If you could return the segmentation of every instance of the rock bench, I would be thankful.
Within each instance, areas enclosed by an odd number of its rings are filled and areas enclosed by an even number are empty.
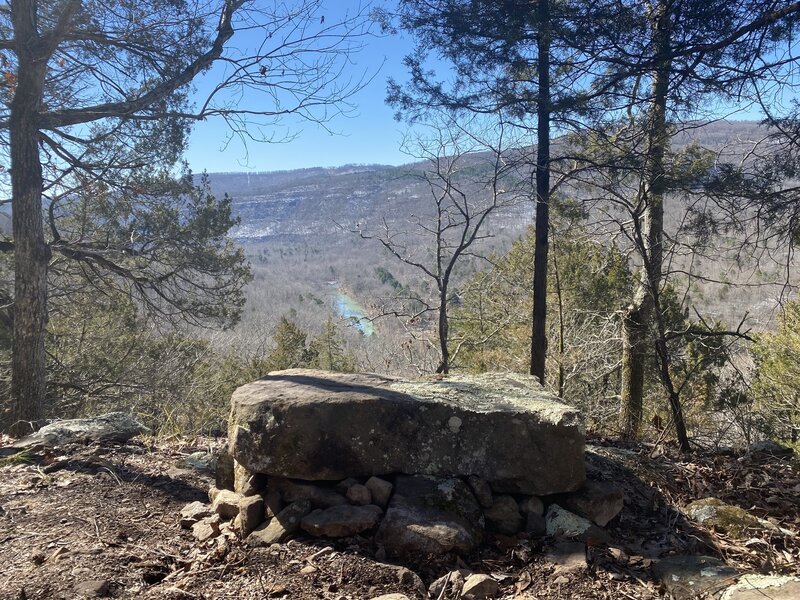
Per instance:
[[[372,375],[338,374],[308,370],[279,371],[234,391],[229,428],[228,458],[218,461],[217,487],[211,490],[211,515],[198,512],[197,519],[183,518],[183,526],[194,526],[199,539],[222,529],[219,519],[234,519],[230,527],[254,546],[276,543],[299,531],[317,537],[343,537],[369,534],[388,555],[468,553],[485,539],[487,531],[510,536],[526,530],[530,535],[561,532],[577,538],[597,535],[596,530],[622,508],[622,495],[585,484],[584,433],[579,412],[546,393],[534,378],[511,374],[463,375],[425,381],[405,381]],[[560,506],[573,500],[571,508],[589,519],[575,515]],[[577,505],[588,497],[589,511]],[[604,508],[593,515],[592,507]]]
[[[579,412],[544,391],[533,377],[510,374],[489,374],[416,382],[403,381],[374,375],[342,374],[299,369],[276,372],[234,391],[229,426],[229,451],[240,467],[237,488],[242,487],[244,478],[256,473],[312,481],[336,481],[351,477],[365,477],[392,474],[420,474],[446,477],[474,475],[488,481],[494,492],[543,495],[576,490],[584,482],[584,431]]]

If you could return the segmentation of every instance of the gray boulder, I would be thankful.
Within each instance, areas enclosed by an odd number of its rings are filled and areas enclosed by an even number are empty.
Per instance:
[[[441,479],[428,476],[397,476],[394,494],[376,535],[376,542],[384,547],[389,555],[398,556],[428,554],[444,554],[452,551],[467,554],[482,541],[484,520],[477,502],[467,485],[461,479]]]
[[[736,581],[738,574],[737,570],[717,558],[705,556],[688,556],[677,555],[664,558],[654,564],[653,571],[656,579],[660,580],[663,588],[676,600],[693,600],[700,597],[713,597]]]
[[[8,448],[19,450],[39,446],[53,447],[69,443],[84,443],[88,442],[111,443],[123,443],[140,434],[150,433],[150,430],[131,415],[123,412],[114,412],[89,418],[55,421],[43,427],[34,433],[18,440]]]
[[[792,448],[783,445],[773,440],[766,439],[752,443],[749,449],[750,454],[757,455],[775,457],[784,457],[791,456],[794,452]]]
[[[577,490],[584,481],[584,431],[579,412],[544,391],[534,378],[515,374],[460,375],[438,380],[408,382],[372,375],[344,374],[295,369],[271,373],[265,378],[237,389],[233,394],[229,433],[231,454],[249,472],[309,480],[333,480],[396,473],[453,476],[475,475],[487,480],[496,492],[542,495]]]

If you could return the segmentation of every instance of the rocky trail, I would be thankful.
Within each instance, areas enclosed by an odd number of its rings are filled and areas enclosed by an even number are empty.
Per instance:
[[[207,469],[210,454],[223,446],[223,440],[149,442],[137,438],[124,444],[69,444],[50,449],[29,449],[0,460],[0,599],[66,599],[92,597],[199,599],[232,598],[269,598],[351,600],[431,598],[437,600],[457,598],[624,599],[715,597],[730,600],[800,598],[800,585],[790,577],[800,575],[800,476],[797,458],[760,453],[707,452],[684,456],[670,449],[644,445],[624,448],[601,440],[588,440],[587,469],[618,485],[625,494],[625,508],[605,527],[610,539],[597,543],[541,537],[492,535],[486,544],[463,558],[415,556],[395,565],[386,561],[370,532],[334,540],[314,538],[301,531],[284,543],[254,548],[232,535],[200,542],[179,523],[181,508],[193,501],[207,502],[213,476]],[[747,518],[709,509],[707,503],[691,509],[692,502],[709,498],[746,512]],[[773,579],[748,578],[747,574],[773,574]]]

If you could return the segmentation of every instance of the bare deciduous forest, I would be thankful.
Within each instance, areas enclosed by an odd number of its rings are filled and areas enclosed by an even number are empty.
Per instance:
[[[800,311],[796,250],[800,239],[800,3],[783,0],[406,0],[366,2],[203,0],[12,0],[0,6],[0,409],[0,544],[11,574],[0,576],[0,597],[17,600],[76,597],[409,599],[552,598],[649,598],[747,600],[766,589],[783,599],[799,593]],[[463,393],[503,380],[504,401],[523,388],[550,400],[578,458],[570,484],[538,492],[491,473],[394,470],[314,477],[249,468],[235,452],[279,435],[261,431],[254,411],[237,424],[234,390],[256,381],[276,386],[280,408],[264,422],[281,425],[285,389],[341,392],[348,386],[379,401],[413,398],[391,386],[453,385]],[[294,138],[284,122],[311,123],[330,133],[338,117],[358,117],[354,99],[378,80],[405,134],[405,165],[358,164],[280,171],[195,173],[185,160],[194,128],[213,119],[248,149]],[[446,475],[448,492],[462,487],[474,509],[465,527],[480,522],[474,545],[410,554],[403,567],[392,566],[378,532],[405,500],[396,487]],[[36,434],[61,421],[105,414],[135,420],[131,435],[40,441]],[[407,40],[403,77],[355,68],[380,37]],[[330,509],[367,518],[320,541],[309,523]],[[307,453],[329,459],[356,454],[347,442]],[[554,524],[562,510],[587,526],[579,532]],[[465,419],[451,415],[441,431],[458,436]],[[682,582],[693,568],[715,583]],[[479,444],[511,444],[491,430]],[[417,430],[390,417],[390,433]],[[252,464],[278,462],[271,453]]]

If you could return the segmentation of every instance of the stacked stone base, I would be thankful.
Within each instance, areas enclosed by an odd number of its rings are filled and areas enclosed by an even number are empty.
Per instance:
[[[197,538],[204,541],[217,536],[234,534],[253,546],[267,546],[283,542],[296,535],[330,538],[360,536],[369,537],[386,556],[399,557],[453,553],[468,554],[492,534],[569,537],[591,543],[608,541],[603,527],[620,512],[623,506],[622,493],[601,482],[588,482],[577,492],[540,497],[531,495],[496,493],[488,482],[475,476],[447,478],[419,475],[392,474],[381,477],[347,478],[338,482],[312,482],[253,474],[238,491],[210,488],[210,505],[190,504],[184,509],[181,524],[192,528]]]

